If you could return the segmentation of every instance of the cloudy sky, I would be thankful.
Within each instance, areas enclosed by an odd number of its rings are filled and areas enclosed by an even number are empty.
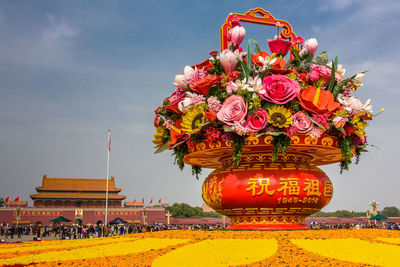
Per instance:
[[[383,106],[386,111],[375,119],[368,129],[369,143],[377,147],[369,147],[370,152],[363,154],[359,165],[353,165],[350,172],[340,175],[338,165],[321,167],[333,181],[335,193],[331,202],[324,210],[367,210],[369,201],[378,200],[381,208],[394,205],[400,208],[400,176],[396,170],[400,162],[398,155],[400,130],[399,115],[400,53],[398,47],[400,40],[400,2],[396,0],[371,1],[367,0],[307,1],[66,1],[4,1],[0,3],[0,196],[30,200],[29,195],[35,193],[34,187],[40,186],[43,174],[53,177],[90,178],[104,178],[106,174],[106,150],[107,128],[112,129],[111,174],[116,177],[116,183],[128,200],[167,198],[168,203],[185,202],[194,205],[202,205],[201,190],[202,180],[196,180],[188,167],[182,172],[174,165],[171,153],[153,155],[153,111],[174,89],[172,84],[175,74],[182,73],[185,65],[193,65],[207,58],[210,51],[219,49],[219,29],[229,12],[243,13],[252,8],[259,7],[269,10],[274,17],[290,22],[295,33],[305,38],[314,37],[320,42],[317,53],[326,50],[332,58],[337,55],[349,74],[369,69],[363,86],[355,94],[364,101],[371,97],[376,114]],[[273,38],[273,31],[267,27],[245,24],[248,35],[266,49],[266,39]],[[203,169],[204,177],[210,172]]]

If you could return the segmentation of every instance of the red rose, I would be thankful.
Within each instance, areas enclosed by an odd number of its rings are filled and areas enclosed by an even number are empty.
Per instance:
[[[265,128],[268,122],[268,114],[266,110],[261,109],[257,109],[256,111],[248,116],[245,126],[249,131],[253,132],[257,132]]]
[[[268,101],[276,104],[281,105],[285,104],[294,99],[301,90],[300,85],[295,81],[283,75],[278,74],[272,75],[264,77],[263,82],[263,88],[265,91],[265,93],[259,93],[260,97]]]
[[[219,78],[215,75],[209,75],[199,80],[191,84],[190,83],[190,88],[195,91],[203,95],[208,95],[208,91],[211,86],[220,82]]]

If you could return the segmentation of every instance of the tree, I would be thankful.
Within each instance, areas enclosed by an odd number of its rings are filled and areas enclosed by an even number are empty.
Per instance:
[[[388,217],[400,217],[400,210],[394,206],[390,206],[392,207],[384,207],[384,209],[379,213],[382,215]]]
[[[203,212],[201,207],[193,207],[188,204],[184,203],[174,203],[174,204],[166,208],[172,215],[173,217],[178,218],[189,218],[210,217],[221,217],[220,215],[216,213],[212,214]]]
[[[4,198],[0,197],[0,207],[4,207],[5,205],[5,203]]]

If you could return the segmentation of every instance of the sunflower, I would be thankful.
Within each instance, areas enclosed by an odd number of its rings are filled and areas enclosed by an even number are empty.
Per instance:
[[[156,145],[155,148],[157,148],[163,145],[164,144],[163,139],[164,132],[165,128],[160,126],[155,128],[157,129],[153,135],[154,139],[152,142]]]
[[[205,113],[202,108],[196,107],[198,106],[193,106],[193,108],[187,111],[185,115],[182,117],[183,121],[181,125],[182,129],[182,131],[188,134],[193,134],[198,132],[201,130],[201,126],[205,123]]]
[[[278,106],[274,105],[272,108],[268,109],[269,119],[269,120],[273,125],[273,126],[281,128],[289,127],[289,125],[293,123],[291,116],[292,115],[290,111],[282,106]]]

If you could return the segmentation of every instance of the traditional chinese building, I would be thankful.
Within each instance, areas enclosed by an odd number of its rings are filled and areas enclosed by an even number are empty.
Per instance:
[[[105,179],[95,179],[59,178],[48,178],[47,175],[43,175],[42,184],[41,186],[35,188],[37,193],[30,196],[33,201],[33,206],[36,208],[100,208],[105,207],[107,180]],[[113,175],[108,182],[108,206],[111,208],[120,208],[122,205],[122,201],[127,197],[119,194],[121,189],[116,187]]]

